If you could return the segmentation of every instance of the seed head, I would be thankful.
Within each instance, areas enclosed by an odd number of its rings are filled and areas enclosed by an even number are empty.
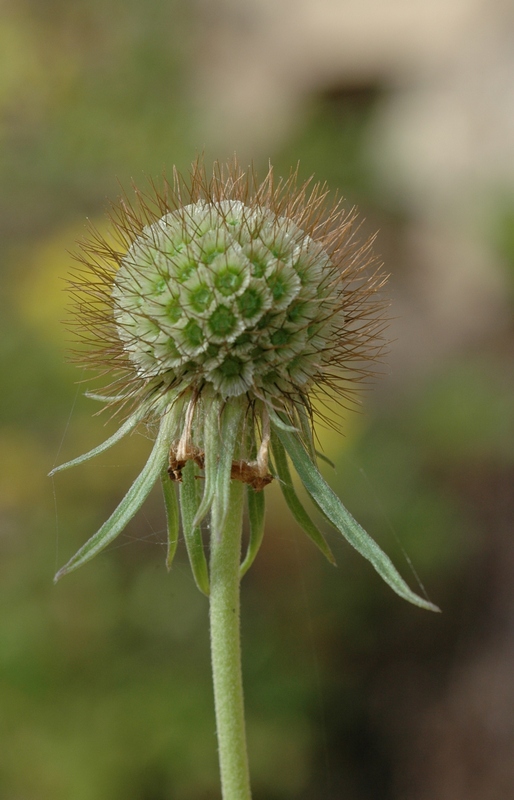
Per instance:
[[[77,302],[74,325],[88,349],[78,356],[118,377],[111,389],[114,396],[137,402],[147,397],[161,398],[178,388],[201,393],[206,387],[223,399],[244,396],[249,404],[257,400],[289,412],[297,401],[310,408],[309,395],[332,390],[347,400],[358,382],[369,375],[383,348],[383,301],[378,292],[385,278],[372,254],[370,241],[360,245],[355,237],[356,217],[354,211],[346,212],[336,200],[326,209],[327,187],[309,182],[297,188],[296,175],[275,184],[272,168],[260,185],[252,172],[245,173],[235,161],[227,166],[216,165],[209,178],[201,161],[194,164],[188,184],[176,172],[173,181],[146,197],[138,191],[132,204],[125,197],[111,215],[116,246],[93,231],[91,239],[83,243],[80,258],[85,268],[71,284]]]
[[[308,391],[336,325],[343,326],[341,303],[333,286],[333,269],[325,251],[293,222],[265,208],[246,206],[240,201],[209,202],[202,200],[169,213],[142,231],[121,262],[113,287],[114,316],[121,342],[142,379],[161,377],[169,384],[204,381],[225,399],[247,394],[276,396],[285,393]]]
[[[317,468],[312,426],[313,400],[331,394],[345,405],[358,384],[368,377],[383,350],[384,302],[378,291],[386,280],[372,253],[370,240],[361,246],[355,237],[356,213],[344,211],[339,200],[329,205],[325,186],[308,182],[298,187],[295,174],[275,183],[272,167],[261,184],[235,161],[225,166],[217,164],[209,177],[201,161],[194,162],[188,182],[175,172],[172,180],[144,195],[136,189],[133,203],[125,197],[111,210],[112,240],[93,231],[78,255],[82,266],[70,284],[75,301],[74,327],[84,345],[77,357],[110,376],[111,383],[99,399],[131,411],[119,431],[102,445],[58,469],[78,464],[106,449],[143,421],[160,423],[155,444],[146,466],[114,513],[58,574],[57,578],[89,560],[119,534],[144,501],[156,480],[161,476],[168,517],[168,568],[176,548],[179,512],[174,484],[178,484],[182,528],[196,582],[202,591],[209,593],[209,578],[200,525],[209,513],[211,537],[222,536],[234,480],[246,484],[251,539],[240,570],[243,575],[255,558],[264,530],[264,487],[276,477],[294,518],[330,561],[334,561],[329,545],[296,496],[289,469],[289,458],[318,509],[375,568],[400,596],[426,608],[435,608],[410,590],[385,554],[351,516],[325,482]]]

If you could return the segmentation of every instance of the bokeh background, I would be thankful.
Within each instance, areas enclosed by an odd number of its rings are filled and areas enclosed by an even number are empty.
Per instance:
[[[184,170],[202,150],[207,161],[237,154],[263,173],[270,157],[282,174],[299,161],[301,178],[314,173],[362,210],[363,234],[379,231],[377,246],[391,275],[391,350],[384,376],[343,423],[344,437],[321,431],[322,444],[336,467],[324,472],[345,503],[394,560],[415,589],[422,585],[444,613],[434,616],[401,602],[335,533],[328,533],[340,567],[332,568],[292,524],[276,491],[270,487],[268,527],[262,551],[243,585],[243,641],[248,730],[255,800],[492,800],[514,796],[514,374],[514,88],[514,5],[508,0],[204,0],[3,0],[0,11],[0,358],[0,796],[6,800],[204,800],[219,797],[209,660],[206,601],[195,589],[182,547],[170,576],[164,568],[165,532],[161,497],[157,491],[113,547],[54,588],[52,575],[109,514],[143,463],[150,446],[143,430],[92,462],[48,480],[49,468],[98,444],[114,429],[83,394],[87,374],[66,362],[65,281],[75,240],[84,233],[86,217],[102,227],[106,204],[133,180],[141,184],[175,165]]]

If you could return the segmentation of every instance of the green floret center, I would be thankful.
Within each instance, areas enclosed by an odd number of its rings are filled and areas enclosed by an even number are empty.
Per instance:
[[[268,285],[271,290],[273,299],[277,303],[281,301],[284,296],[287,292],[289,287],[287,281],[281,276],[276,274],[269,277],[268,281]]]
[[[189,293],[189,302],[193,310],[202,313],[209,305],[213,298],[213,294],[209,287],[203,285],[193,290]]]
[[[241,372],[242,367],[244,362],[239,358],[234,356],[229,357],[220,365],[219,370],[225,377],[230,378],[238,376]]]
[[[184,335],[189,344],[195,347],[199,346],[203,343],[204,339],[204,334],[202,329],[198,323],[195,320],[191,319],[187,324],[184,329]]]
[[[197,263],[191,260],[181,267],[178,271],[176,275],[178,281],[182,283],[186,281],[197,267]]]
[[[241,267],[229,267],[217,273],[214,280],[215,286],[222,295],[227,296],[234,294],[242,285],[244,278]]]
[[[153,288],[155,293],[159,295],[166,291],[167,287],[167,282],[165,278],[161,277],[154,283],[154,287]]]
[[[213,262],[216,257],[224,252],[224,246],[222,243],[208,246],[203,250],[202,255],[202,261],[204,264],[209,265]]]
[[[243,318],[254,318],[259,312],[263,305],[263,299],[260,293],[255,288],[248,288],[237,300],[239,310]]]
[[[220,349],[217,345],[210,343],[207,348],[206,351],[206,356],[209,358],[215,358],[218,354]]]
[[[227,336],[231,334],[236,326],[237,320],[236,316],[228,306],[220,305],[209,318],[208,323],[210,329],[213,335],[220,337]]]
[[[298,302],[291,306],[288,311],[287,316],[288,321],[294,324],[301,320],[305,312],[306,307],[305,303]]]
[[[253,267],[252,272],[255,278],[262,278],[266,272],[267,266],[266,262],[257,256],[253,255],[249,259]]]
[[[166,304],[166,315],[169,321],[174,324],[179,320],[182,315],[182,310],[178,299],[173,298]]]
[[[288,343],[291,336],[290,332],[284,329],[279,329],[272,334],[270,338],[271,343],[275,346],[282,346]]]

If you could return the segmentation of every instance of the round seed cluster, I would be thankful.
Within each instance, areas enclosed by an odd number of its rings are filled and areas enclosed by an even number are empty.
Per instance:
[[[112,288],[115,321],[120,339],[140,378],[160,378],[167,383],[209,382],[222,397],[238,396],[253,390],[257,395],[305,391],[320,372],[328,337],[341,322],[340,295],[334,284],[334,270],[323,248],[289,219],[278,216],[265,207],[249,207],[239,201],[226,200],[215,203],[200,201],[171,212],[144,228],[122,260]]]

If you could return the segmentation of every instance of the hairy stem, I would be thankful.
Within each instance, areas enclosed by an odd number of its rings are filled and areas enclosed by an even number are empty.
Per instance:
[[[219,756],[223,800],[251,800],[251,795],[246,744],[241,663],[240,632],[240,602],[239,598],[243,495],[243,483],[231,480],[229,508],[221,532],[214,530],[211,536],[210,580],[210,615],[212,664]],[[216,497],[213,504],[212,515],[216,519]]]

